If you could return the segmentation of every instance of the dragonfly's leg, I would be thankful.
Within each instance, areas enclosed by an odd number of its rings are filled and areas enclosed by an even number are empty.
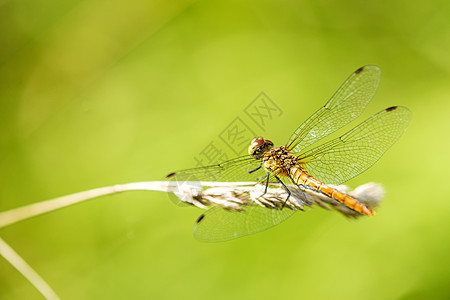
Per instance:
[[[264,192],[260,197],[266,194],[267,192],[269,181],[270,177],[270,173],[268,171],[267,174],[266,179],[265,190]]]
[[[283,209],[288,200],[291,195],[291,192],[290,191],[278,176],[274,175],[275,177],[278,181],[283,187],[286,191],[288,195],[283,204],[281,208],[282,209]]]
[[[270,173],[268,172],[267,171],[266,180],[264,193],[257,197],[258,198],[262,197],[263,196],[267,193],[268,186],[270,178]]]
[[[260,169],[261,167],[261,165],[256,168],[248,171],[248,173],[252,173]]]

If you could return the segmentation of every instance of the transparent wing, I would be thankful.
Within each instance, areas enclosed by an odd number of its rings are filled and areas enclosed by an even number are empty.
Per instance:
[[[411,112],[405,107],[390,107],[376,114],[342,136],[298,156],[300,163],[305,162],[303,166],[308,173],[319,180],[327,184],[341,184],[363,172],[371,166],[396,142],[406,129],[411,119]]]
[[[175,182],[179,190],[184,190],[186,182],[198,182],[197,188],[201,188],[201,181],[233,182],[265,182],[267,179],[267,173],[262,167],[255,171],[249,173],[250,170],[254,170],[261,166],[261,161],[253,159],[249,156],[243,156],[223,162],[219,164],[208,166],[178,171],[172,173],[166,176],[168,180]],[[171,193],[169,195],[170,200],[175,204],[181,206],[187,206],[184,200],[180,199],[178,195]],[[271,175],[268,182],[276,182],[276,179]]]
[[[342,85],[327,103],[310,117],[299,127],[294,132],[287,142],[286,147],[293,152],[299,152],[319,140],[351,122],[361,114],[375,93],[379,83],[381,74],[381,70],[376,66],[365,66],[354,72]]]
[[[194,235],[198,240],[203,241],[215,242],[224,241],[259,232],[260,232],[281,223],[297,211],[288,208],[278,209],[270,209],[259,206],[248,206],[242,211],[227,211],[220,207],[213,207],[200,216],[194,228]]]
[[[221,207],[213,207],[206,211],[199,219],[194,228],[194,234],[197,239],[204,241],[223,241],[258,232],[262,231],[278,224],[292,215],[296,211],[288,208],[282,209],[272,209],[254,205],[256,206],[245,206],[242,211],[234,211],[226,210]],[[167,176],[170,180],[176,181],[181,186],[186,181],[211,181],[228,182],[257,181],[264,182],[267,180],[266,171],[262,168],[251,173],[247,172],[260,166],[262,162],[247,156],[234,159],[215,165],[198,168],[183,170],[172,173]],[[179,199],[174,195],[170,193],[170,199],[179,205]],[[278,182],[273,176],[270,176],[269,182]]]
[[[247,181],[258,181],[257,179],[265,176],[266,172],[262,168],[249,174],[249,171],[255,169],[261,165],[261,161],[254,159],[247,155],[247,156],[240,157],[223,162],[219,164],[185,170],[177,171],[166,176],[170,180],[182,182],[187,181],[215,181],[224,182]]]

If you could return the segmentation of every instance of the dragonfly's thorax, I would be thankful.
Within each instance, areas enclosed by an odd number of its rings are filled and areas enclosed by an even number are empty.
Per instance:
[[[293,166],[298,166],[298,162],[297,157],[292,154],[287,150],[285,146],[281,146],[279,147],[273,148],[265,153],[261,160],[264,168],[269,172],[280,177],[287,176]]]
[[[252,141],[249,147],[249,154],[254,158],[261,161],[262,165],[266,171],[278,176],[282,177],[287,176],[290,171],[291,167],[298,165],[297,158],[288,151],[285,146],[273,148],[273,143],[269,140],[264,140],[263,137],[258,137]]]

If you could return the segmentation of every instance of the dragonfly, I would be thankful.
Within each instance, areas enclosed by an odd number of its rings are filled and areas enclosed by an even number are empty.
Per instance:
[[[286,190],[286,199],[277,207],[267,207],[260,205],[250,205],[238,210],[226,209],[216,205],[210,208],[199,217],[194,227],[194,236],[201,241],[224,241],[259,232],[281,223],[300,209],[286,205],[289,198],[301,191],[300,196],[308,192],[319,194],[333,202],[340,203],[360,215],[374,216],[376,212],[356,197],[352,196],[332,186],[339,185],[360,174],[370,167],[396,142],[406,129],[411,119],[411,112],[407,107],[393,106],[382,110],[339,137],[332,139],[316,146],[314,144],[345,126],[360,116],[374,95],[380,82],[381,70],[378,66],[368,65],[358,69],[350,75],[328,102],[305,121],[294,131],[285,145],[277,147],[269,140],[259,137],[251,141],[247,155],[213,165],[174,172],[167,175],[169,179],[180,183],[191,180],[227,182],[257,182],[264,186],[263,196],[274,183]]]

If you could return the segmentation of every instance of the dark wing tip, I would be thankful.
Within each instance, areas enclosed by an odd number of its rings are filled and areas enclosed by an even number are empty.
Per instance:
[[[175,175],[176,173],[177,172],[173,172],[171,173],[167,175],[166,174],[166,178],[169,178]]]
[[[389,112],[397,109],[399,107],[397,106],[391,106],[393,107],[386,108],[385,111]]]
[[[196,223],[198,224],[199,223],[204,219],[205,215],[203,214],[197,219]]]
[[[353,73],[358,74],[361,72],[366,68],[364,67],[362,67],[360,68]]]

